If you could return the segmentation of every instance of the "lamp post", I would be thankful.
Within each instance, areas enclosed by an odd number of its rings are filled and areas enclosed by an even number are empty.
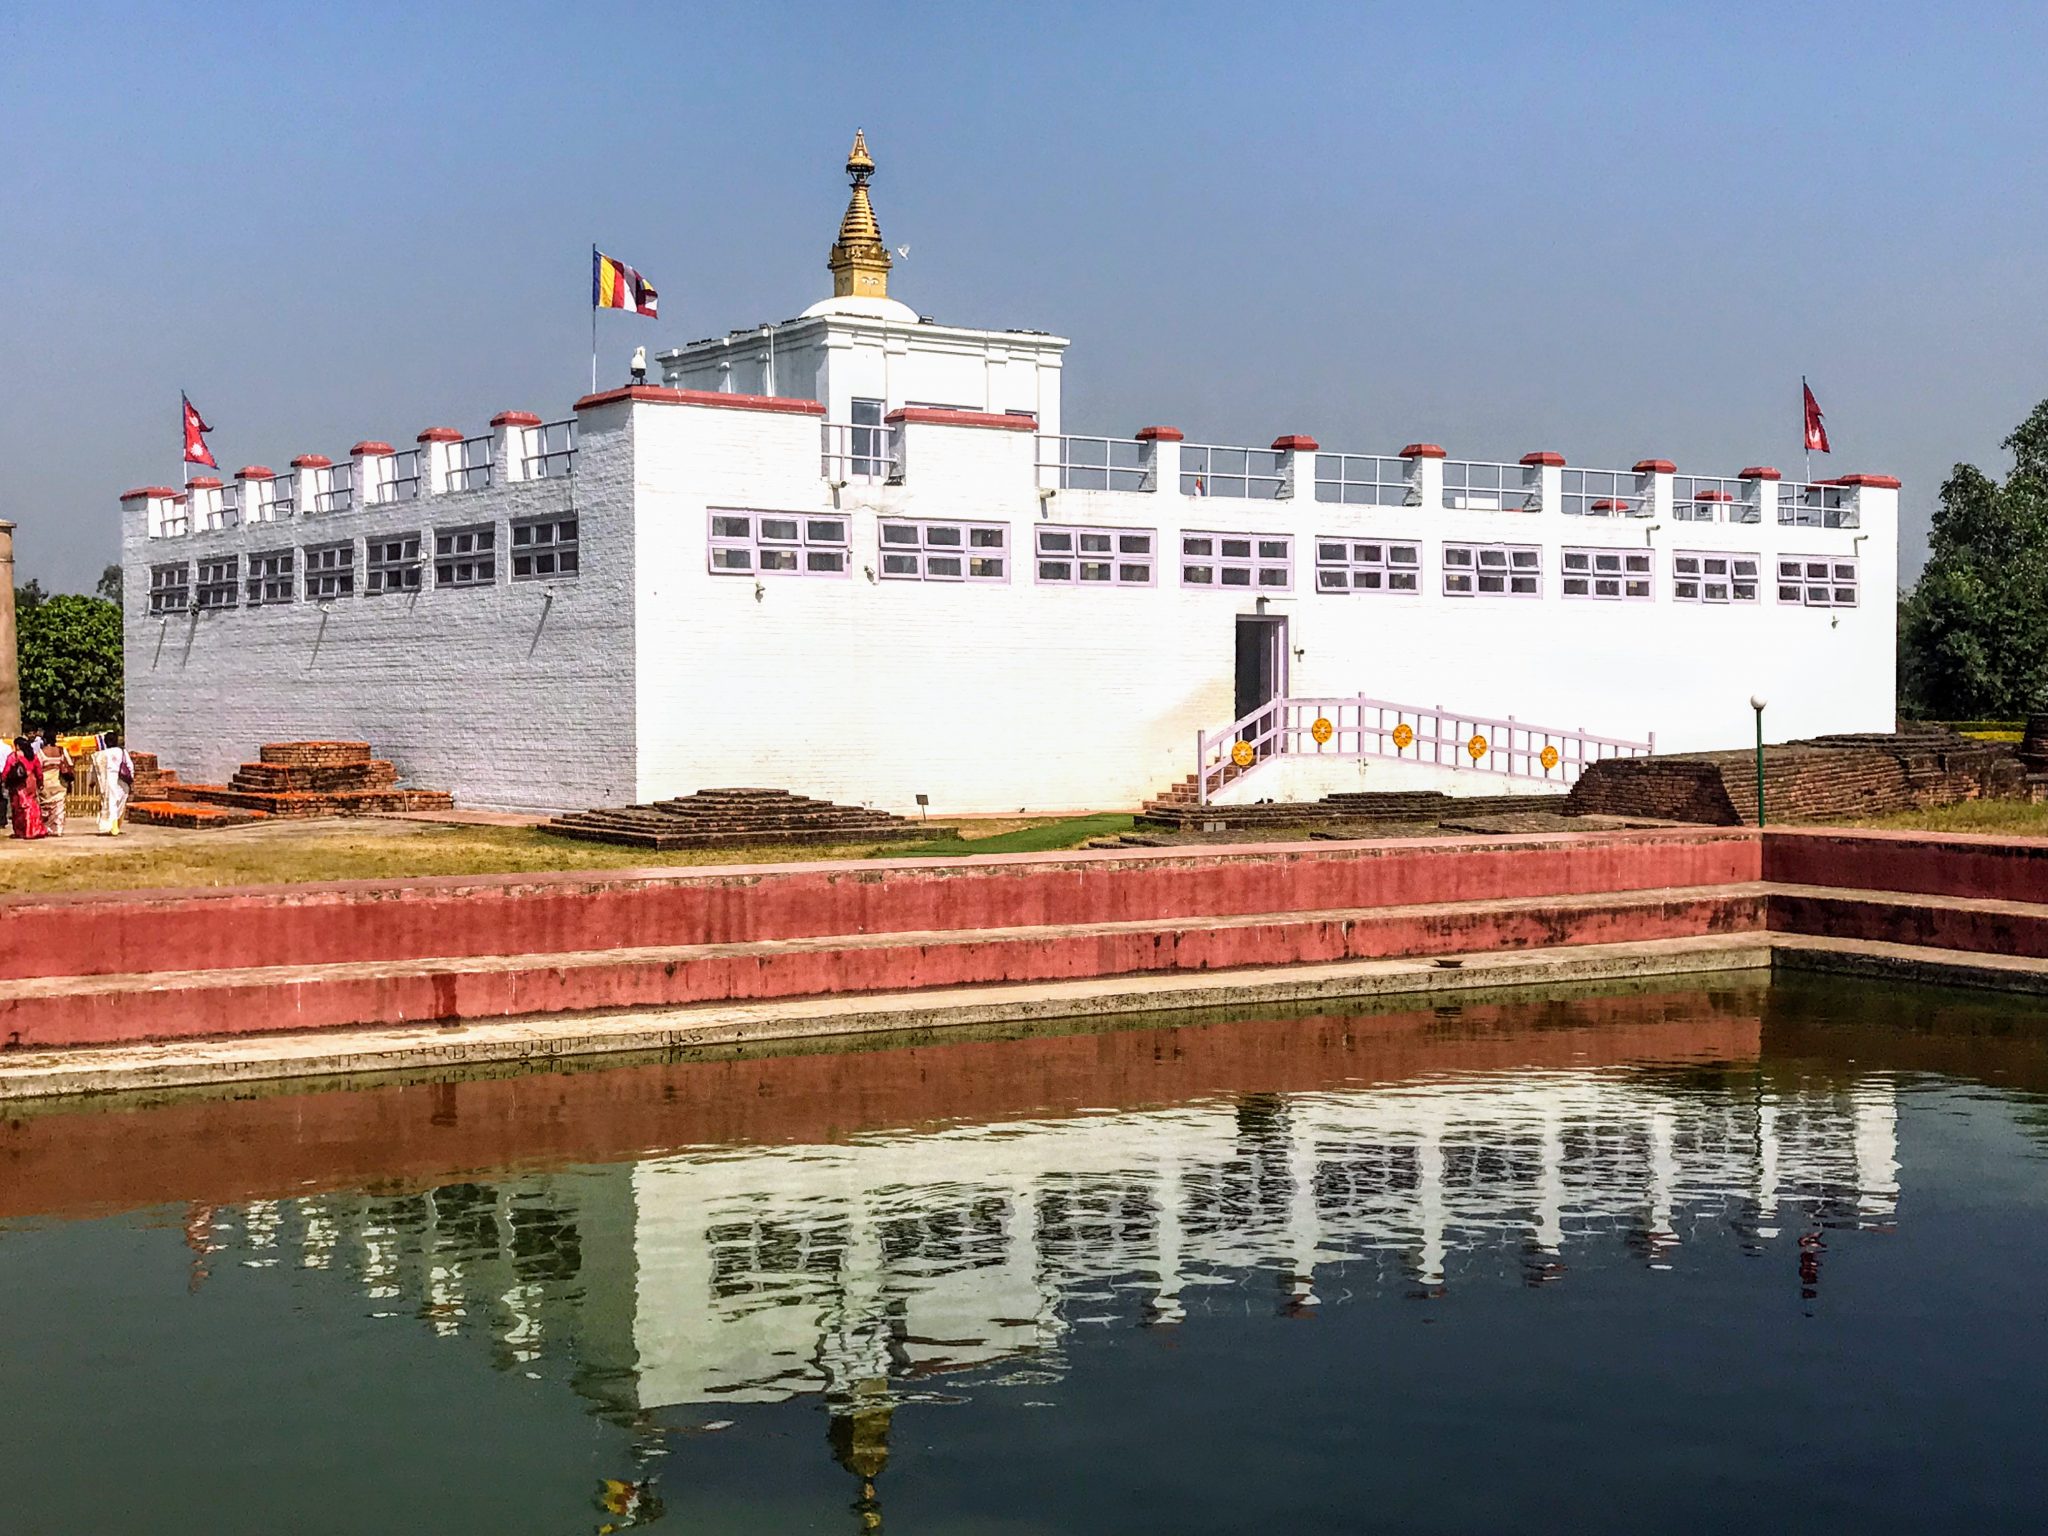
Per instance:
[[[1755,768],[1757,799],[1757,823],[1760,828],[1765,824],[1765,781],[1763,715],[1767,700],[1759,695],[1752,695],[1749,701],[1755,715],[1756,726],[1755,737]]]

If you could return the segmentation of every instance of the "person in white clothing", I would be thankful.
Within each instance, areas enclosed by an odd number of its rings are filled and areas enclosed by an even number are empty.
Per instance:
[[[132,759],[122,743],[119,732],[108,731],[99,738],[99,748],[93,758],[94,777],[101,799],[99,826],[102,835],[120,835],[134,774]]]

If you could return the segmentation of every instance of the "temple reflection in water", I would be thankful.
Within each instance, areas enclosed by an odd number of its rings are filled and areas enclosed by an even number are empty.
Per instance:
[[[1029,1356],[1038,1381],[1060,1370],[1064,1337],[1081,1322],[1182,1323],[1203,1286],[1247,1285],[1281,1311],[1320,1306],[1319,1285],[1341,1267],[1344,1289],[1431,1293],[1466,1284],[1569,1282],[1570,1268],[1618,1261],[1667,1266],[1686,1242],[1763,1245],[1786,1227],[1890,1226],[1898,1197],[1894,1095],[1888,1078],[1768,1083],[1753,1069],[1605,1069],[1493,1072],[1364,1089],[1236,1095],[1171,1107],[1013,1120],[823,1143],[712,1149],[392,1196],[338,1193],[201,1210],[188,1233],[200,1264],[329,1271],[346,1278],[378,1312],[415,1316],[441,1335],[482,1336],[506,1368],[554,1359],[580,1391],[617,1413],[820,1394],[837,1407],[885,1412],[889,1384]],[[839,1426],[846,1457],[861,1458],[856,1425]]]

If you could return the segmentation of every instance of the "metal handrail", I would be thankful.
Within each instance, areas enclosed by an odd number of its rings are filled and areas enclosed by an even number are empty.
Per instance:
[[[1443,461],[1443,504],[1447,509],[1523,512],[1542,512],[1541,473],[1539,466],[1480,461]]]
[[[351,505],[354,487],[353,466],[349,463],[338,463],[319,471],[325,477],[325,486],[314,494],[313,512],[318,513],[329,513],[347,510]]]
[[[1198,733],[1196,784],[1198,804],[1207,805],[1224,784],[1279,757],[1304,754],[1353,759],[1370,758],[1423,763],[1459,770],[1566,785],[1574,783],[1587,764],[1609,758],[1643,756],[1654,752],[1655,734],[1642,741],[1606,737],[1580,730],[1532,725],[1518,721],[1358,696],[1276,698],[1222,729]],[[1328,740],[1315,741],[1316,721],[1329,721]],[[1249,748],[1250,763],[1238,764],[1234,754],[1240,742]],[[1546,748],[1557,754],[1548,767],[1542,761]],[[1404,745],[1395,734],[1404,725],[1409,733]],[[1482,742],[1482,752],[1473,756],[1473,742]]]
[[[1315,457],[1314,498],[1320,502],[1356,505],[1391,506],[1419,506],[1421,499],[1413,461],[1397,457],[1338,453],[1318,453]]]
[[[452,462],[446,474],[446,488],[450,493],[487,489],[493,482],[493,436],[486,434],[461,440],[455,447]]]
[[[575,418],[568,418],[521,429],[524,434],[522,476],[526,480],[559,478],[573,474],[577,449],[577,423]]]
[[[900,482],[903,476],[902,456],[903,436],[886,425],[821,422],[821,474],[827,481],[836,482],[860,479]]]
[[[1240,447],[1182,444],[1179,489],[1182,495],[1247,499],[1282,499],[1289,492],[1285,465],[1289,455],[1280,451]]]
[[[1042,489],[1081,489],[1146,492],[1156,489],[1153,444],[1133,439],[1040,433],[1037,438],[1038,483]]]
[[[1647,477],[1635,472],[1572,468],[1563,470],[1562,511],[1568,515],[1603,517],[1619,516],[1648,517],[1652,511]]]
[[[1780,525],[1853,529],[1860,527],[1860,508],[1857,490],[1853,487],[1820,482],[1787,482],[1779,482],[1777,501],[1777,520]]]

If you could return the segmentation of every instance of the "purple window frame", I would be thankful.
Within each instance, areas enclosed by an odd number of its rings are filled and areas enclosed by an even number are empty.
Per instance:
[[[1011,578],[1013,559],[1009,524],[964,520],[882,517],[878,519],[877,571],[882,580],[1006,584]],[[974,562],[993,558],[1001,561],[1001,574],[975,573]],[[911,531],[915,542],[892,541],[888,536],[891,529]],[[890,570],[890,559],[913,561],[915,570]],[[949,531],[959,532],[960,542],[950,544],[933,538]],[[950,572],[932,562],[957,559],[960,569]],[[984,540],[991,533],[997,537],[993,545]],[[975,543],[978,534],[985,542]]]
[[[1316,591],[1340,595],[1392,595],[1421,596],[1421,539],[1394,539],[1345,535],[1318,535],[1315,540]],[[1403,562],[1392,561],[1391,552],[1396,549],[1409,551],[1413,558]],[[1409,577],[1411,584],[1402,588],[1391,585],[1391,579],[1397,575]],[[1325,576],[1340,576],[1343,580],[1331,584]],[[1376,557],[1361,554],[1362,550],[1378,550]],[[1330,549],[1341,549],[1342,555],[1331,556]],[[1361,585],[1365,577],[1374,578]]]
[[[1211,530],[1183,530],[1181,534],[1181,586],[1212,591],[1276,592],[1293,590],[1293,536],[1289,533],[1228,532]],[[1190,551],[1191,541],[1210,540],[1211,548],[1204,552]],[[1190,570],[1207,570],[1208,579],[1191,579]],[[1228,579],[1232,572],[1242,573],[1245,579],[1236,582]],[[1264,578],[1277,571],[1281,580],[1269,581]],[[1278,544],[1280,553],[1271,553],[1265,546]],[[1243,552],[1233,552],[1229,546],[1242,543]]]
[[[851,573],[850,518],[844,513],[807,513],[738,508],[711,508],[707,520],[707,567],[711,574],[753,577],[768,575],[847,579]],[[745,564],[719,563],[720,554],[743,553]],[[819,558],[837,554],[838,568],[820,567]],[[731,520],[745,520],[746,532],[734,533],[729,526]],[[836,525],[836,536],[818,531],[828,525]],[[792,530],[787,537],[779,531],[786,522]],[[792,558],[793,564],[780,563],[784,554]],[[763,563],[769,554],[776,558],[774,564]],[[729,525],[721,532],[721,521]]]
[[[1442,589],[1445,596],[1458,598],[1497,597],[1539,599],[1543,596],[1542,546],[1486,542],[1460,542],[1442,544]],[[1497,552],[1504,557],[1499,568],[1503,585],[1499,591],[1484,590],[1478,583],[1485,578],[1488,563],[1483,556]],[[1452,582],[1462,574],[1472,585],[1461,590],[1454,587]],[[1527,579],[1531,584],[1528,590],[1516,591],[1513,584],[1516,579]],[[1461,554],[1471,557],[1460,563],[1453,557]],[[1518,563],[1517,556],[1531,557]]]
[[[1558,578],[1561,596],[1574,600],[1647,602],[1655,600],[1653,551],[1647,549],[1592,546],[1566,546],[1561,552]],[[1583,560],[1584,569],[1574,569],[1573,560]],[[1612,570],[1602,569],[1601,561],[1612,561]],[[1603,586],[1611,586],[1613,590],[1602,590]],[[1574,590],[1575,583],[1584,590]]]
[[[1673,601],[1712,606],[1760,603],[1761,583],[1761,555],[1752,551],[1679,550],[1672,554],[1671,588]],[[1727,561],[1727,569],[1718,575],[1708,570],[1704,562],[1713,560]],[[1736,572],[1735,561],[1750,561],[1753,568],[1747,579]],[[1739,595],[1734,588],[1745,580],[1752,590],[1747,597]],[[1707,588],[1717,584],[1726,589],[1723,596],[1709,595]],[[1695,567],[1687,571],[1680,563],[1694,561]],[[1694,589],[1689,593],[1684,590],[1688,585]]]
[[[1155,585],[1159,542],[1156,529],[1082,525],[1048,524],[1035,527],[1033,542],[1034,577],[1037,584],[1096,587],[1150,587]],[[1081,548],[1082,539],[1102,535],[1111,541],[1111,549],[1100,551]],[[1110,568],[1106,578],[1083,577],[1082,568],[1103,564]],[[1055,539],[1066,537],[1073,541],[1068,549],[1047,548],[1048,537]],[[1046,575],[1047,566],[1066,564],[1068,575]],[[1124,548],[1127,540],[1145,539],[1144,551]],[[1129,574],[1142,561],[1143,579]],[[1096,554],[1107,559],[1087,559]]]
[[[1774,558],[1775,582],[1779,604],[1827,608],[1860,608],[1860,563],[1855,557],[1785,554]],[[1785,571],[1788,565],[1796,566],[1800,574],[1789,579]],[[1798,595],[1787,597],[1787,586],[1792,586]],[[1821,574],[1814,571],[1815,566],[1823,568]]]

